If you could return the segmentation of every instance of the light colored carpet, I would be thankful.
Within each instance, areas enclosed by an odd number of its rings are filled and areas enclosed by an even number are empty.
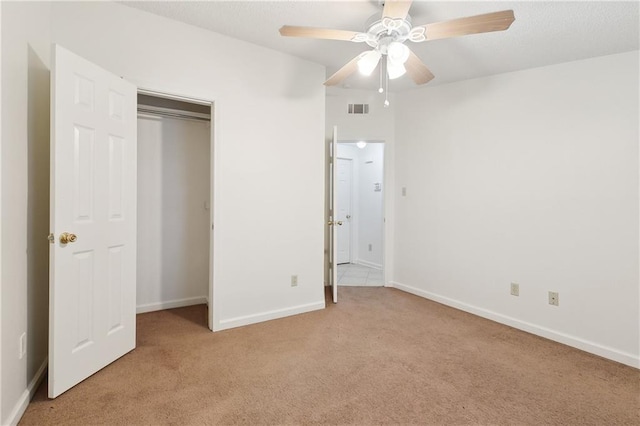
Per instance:
[[[461,424],[640,425],[640,371],[393,289],[348,287],[340,289],[341,300],[338,305],[329,304],[325,310],[216,333],[206,330],[206,306],[198,306],[138,315],[138,346],[134,351],[54,400],[46,399],[46,382],[42,385],[21,421],[21,425],[107,425],[296,424]]]

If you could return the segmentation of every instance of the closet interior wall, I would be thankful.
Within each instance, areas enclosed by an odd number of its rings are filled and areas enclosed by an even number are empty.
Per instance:
[[[201,105],[150,96],[140,94],[138,100],[138,231],[137,309],[139,313],[207,302],[209,284],[210,210],[210,148],[210,106]]]

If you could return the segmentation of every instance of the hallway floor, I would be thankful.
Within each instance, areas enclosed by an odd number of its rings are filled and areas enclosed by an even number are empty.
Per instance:
[[[338,264],[338,285],[343,286],[383,286],[384,284],[383,270],[352,263]]]

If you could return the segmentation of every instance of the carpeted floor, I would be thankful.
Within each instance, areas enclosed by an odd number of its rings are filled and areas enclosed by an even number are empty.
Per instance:
[[[206,327],[206,306],[198,306],[138,315],[138,348],[53,401],[46,398],[46,381],[40,388],[21,421],[20,425],[107,425],[300,424],[427,424],[640,425],[640,371],[393,289],[341,287],[341,302],[324,310],[212,334]]]

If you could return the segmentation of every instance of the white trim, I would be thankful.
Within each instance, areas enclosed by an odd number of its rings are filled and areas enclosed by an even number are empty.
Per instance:
[[[0,330],[2,330],[2,298],[1,296],[4,291],[2,284],[2,238],[1,225],[0,228]],[[3,419],[2,406],[2,382],[3,384],[2,376],[2,340],[0,335],[0,423]],[[0,143],[0,214],[2,211],[2,190],[1,192],[2,184],[2,143]],[[1,116],[2,106],[0,101],[0,141],[3,141],[2,134],[2,123]],[[2,16],[2,7],[0,7],[0,47],[2,44],[1,28]],[[2,99],[1,93],[2,89],[0,83],[0,99]],[[1,76],[1,67],[0,65],[0,78]]]
[[[640,368],[640,356],[625,352],[574,336],[514,318],[456,300],[407,285],[396,282],[390,282],[389,286],[466,312],[536,335],[609,359],[636,368]]]
[[[136,306],[136,313],[138,314],[157,311],[160,310],[170,309],[189,306],[201,304],[208,304],[208,299],[205,295],[200,297],[196,297],[173,300],[161,302],[144,304]]]
[[[187,96],[179,95],[162,91],[149,90],[138,86],[137,91],[140,94],[144,95],[151,96],[180,101],[208,106],[213,104],[213,101]]]
[[[360,259],[358,259],[355,263],[360,265],[375,269],[380,270],[384,269],[383,268],[381,264],[377,264],[372,262],[370,262]]]
[[[48,356],[41,365],[33,378],[18,400],[7,420],[3,425],[17,425],[24,414],[31,400],[34,396],[45,376],[45,374],[48,364]]]
[[[214,253],[223,252],[219,245],[219,238],[217,238],[217,228],[219,225],[218,218],[221,217],[220,208],[218,205],[219,194],[220,190],[217,183],[221,181],[219,175],[221,169],[220,164],[220,146],[218,132],[220,120],[220,101],[211,101],[210,152],[210,215],[209,264],[208,312],[207,321],[208,328],[213,331],[218,319],[218,311],[219,303],[218,290],[216,286],[216,257]]]
[[[266,321],[290,316],[309,312],[322,309],[325,309],[325,302],[323,299],[322,301],[305,304],[282,309],[269,311],[261,313],[221,320],[214,327],[214,331],[218,331],[262,322]]]

